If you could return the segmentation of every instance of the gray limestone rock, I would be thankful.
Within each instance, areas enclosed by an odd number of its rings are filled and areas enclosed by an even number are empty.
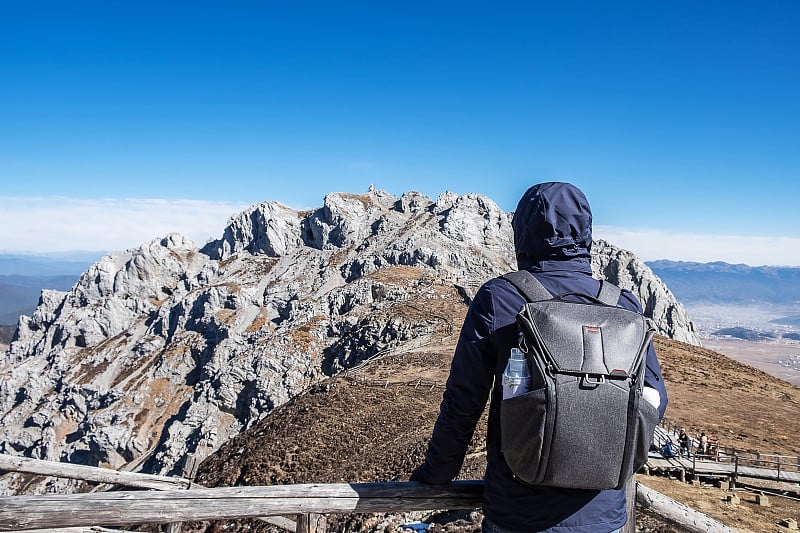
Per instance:
[[[603,240],[593,242],[592,267],[597,277],[607,279],[620,287],[631,291],[637,296],[643,307],[644,314],[653,320],[660,334],[684,342],[696,345],[701,345],[699,334],[682,305],[677,300],[660,278],[654,274],[650,268],[628,251],[616,248]]]
[[[260,203],[231,218],[221,238],[198,250],[192,241],[175,234],[147,243],[138,248],[108,255],[89,268],[69,292],[44,291],[32,317],[21,317],[17,336],[0,359],[0,451],[95,465],[102,463],[156,473],[175,473],[188,452],[204,455],[319,380],[376,354],[431,335],[434,327],[425,320],[398,317],[383,311],[398,303],[413,300],[423,286],[388,283],[378,277],[381,269],[415,267],[429,274],[428,279],[456,284],[464,294],[473,293],[484,281],[515,268],[510,216],[485,196],[443,193],[435,202],[413,191],[398,197],[373,189],[362,195],[330,193],[321,209],[301,213],[275,202]],[[692,323],[663,283],[630,253],[599,241],[594,247],[594,272],[635,292],[663,335],[698,343]],[[15,476],[0,476],[0,493],[12,493],[20,482]],[[69,490],[75,484],[59,483],[58,490]],[[48,490],[46,481],[37,490]]]
[[[222,239],[207,244],[202,250],[214,259],[224,259],[242,251],[246,251],[252,254],[265,254],[269,256],[282,256],[288,254],[302,243],[300,232],[301,222],[297,212],[278,202],[264,202],[255,205],[243,212],[231,218],[224,232]]]

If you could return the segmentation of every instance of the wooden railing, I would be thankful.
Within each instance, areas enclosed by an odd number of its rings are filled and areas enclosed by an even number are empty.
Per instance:
[[[82,480],[98,483],[145,489],[166,490],[197,488],[204,488],[192,481],[198,465],[198,459],[193,453],[186,456],[183,471],[184,477],[161,476],[148,474],[116,471],[110,469],[43,460],[0,454],[0,471],[6,471]],[[259,517],[259,519],[294,533],[299,528],[294,521],[280,517]],[[181,529],[180,521],[169,521],[168,533],[180,533]],[[299,522],[306,523],[302,518]]]
[[[767,459],[762,455],[757,458],[748,457],[746,456],[734,455],[734,479],[738,478],[740,474],[739,467],[750,467],[770,470],[776,472],[777,477],[772,479],[779,481],[797,482],[797,475],[787,477],[787,473],[797,474],[800,470],[800,465],[796,462],[797,458],[793,456],[769,455],[774,459]]]
[[[0,471],[7,471],[74,479],[139,488],[160,490],[179,489],[189,489],[193,481],[186,478],[117,471],[109,469],[51,461],[40,460],[4,454],[0,454]]]
[[[282,515],[399,512],[444,509],[468,509],[480,507],[483,488],[482,481],[460,481],[444,486],[433,486],[415,482],[395,483],[316,484],[237,487],[158,491],[106,492],[102,493],[0,497],[0,532],[50,527],[59,528],[100,524],[106,526],[147,523],[155,524],[183,521],[232,519]]]
[[[105,469],[0,455],[0,470],[14,471],[125,484],[139,483],[145,479],[164,489],[165,478],[175,483],[169,490],[162,490],[0,497],[0,531],[18,531],[99,526],[114,526],[130,524],[160,524],[190,521],[258,518],[299,533],[325,532],[325,514],[374,513],[421,511],[448,509],[475,509],[482,505],[483,481],[456,481],[447,485],[435,486],[414,482],[282,485],[272,486],[204,488],[187,480],[113,471]],[[644,506],[651,512],[677,522],[687,531],[728,533],[733,530],[646,487],[629,485],[629,523],[624,530],[633,531],[633,502]],[[284,515],[297,515],[297,524],[286,519]]]
[[[740,461],[744,464],[757,467],[772,464],[774,465],[778,463],[784,467],[785,471],[796,471],[800,470],[800,456],[783,455],[771,453],[763,453],[758,451],[723,445],[715,439],[709,444],[713,451],[705,454],[697,454],[701,457],[714,460],[728,458],[739,457]],[[658,425],[668,433],[677,435],[683,426],[665,418]],[[698,445],[697,439],[692,439],[693,447]],[[658,444],[664,444],[662,439]]]

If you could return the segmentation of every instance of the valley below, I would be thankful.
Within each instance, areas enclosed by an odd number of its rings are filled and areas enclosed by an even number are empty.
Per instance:
[[[702,338],[703,346],[737,361],[761,370],[771,375],[794,385],[800,387],[800,342],[762,341],[758,342],[735,339],[727,339],[718,337]]]
[[[737,303],[690,303],[685,306],[698,330],[702,346],[725,355],[735,360],[758,369],[800,387],[800,336],[796,323],[796,318],[800,313],[800,309],[795,305],[772,305],[761,303],[738,304]]]

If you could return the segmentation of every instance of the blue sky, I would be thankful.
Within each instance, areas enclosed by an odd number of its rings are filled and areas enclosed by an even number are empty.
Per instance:
[[[434,198],[444,191],[484,193],[509,212],[528,185],[547,180],[571,181],[585,190],[595,212],[596,234],[635,251],[643,258],[800,265],[800,184],[800,3],[794,2],[279,2],[37,2],[9,0],[0,5],[0,170],[0,251],[123,250],[172,230],[186,233],[201,243],[222,233],[227,217],[251,203],[275,199],[296,208],[316,207],[329,191],[363,192],[372,184],[396,195],[414,189]]]

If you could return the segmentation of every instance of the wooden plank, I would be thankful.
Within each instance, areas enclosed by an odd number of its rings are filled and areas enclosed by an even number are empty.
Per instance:
[[[294,533],[297,529],[297,524],[293,521],[284,517],[280,516],[262,517],[264,516],[256,518],[259,520],[276,526],[287,531]]]
[[[162,490],[170,490],[189,487],[191,482],[189,480],[178,477],[171,477],[119,471],[103,468],[34,459],[4,454],[0,454],[0,470],[91,481],[102,483],[107,483],[139,488]]]
[[[647,510],[681,526],[681,531],[686,531],[692,533],[736,533],[735,530],[713,519],[642,484],[638,484],[637,491],[637,503]]]
[[[51,528],[43,529],[23,530],[27,533],[139,533],[127,530],[112,529],[96,526],[88,526],[86,527],[74,527],[53,529]]]
[[[65,527],[101,524],[106,526],[136,523],[165,523],[177,521],[206,520],[314,513],[324,514],[417,511],[423,510],[477,508],[481,506],[483,483],[478,481],[458,481],[449,485],[435,486],[414,482],[397,483],[319,484],[246,487],[233,487],[143,492],[139,491],[83,494],[0,497],[0,531],[46,527]]]
[[[625,525],[621,529],[622,533],[635,533],[635,513],[636,487],[636,482],[634,477],[631,477],[626,484],[625,489],[627,520]]]

